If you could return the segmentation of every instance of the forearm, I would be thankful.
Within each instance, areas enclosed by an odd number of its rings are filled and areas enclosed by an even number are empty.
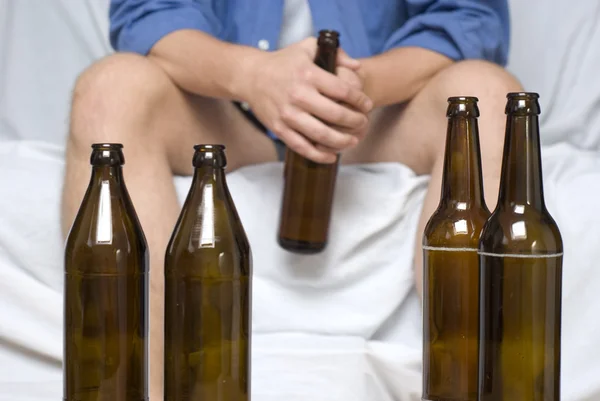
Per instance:
[[[205,33],[194,30],[180,30],[167,35],[154,45],[149,54],[149,58],[161,66],[174,82],[185,91],[208,97],[236,100],[243,100],[243,93],[244,79],[249,65],[262,55],[262,51],[250,47],[232,44],[216,39]]]
[[[364,84],[365,92],[374,103],[375,107],[379,107],[402,102],[409,100],[417,94],[435,74],[452,63],[452,60],[445,56],[427,49],[415,47],[403,47],[393,49],[379,55],[361,60],[361,67],[360,71]]]

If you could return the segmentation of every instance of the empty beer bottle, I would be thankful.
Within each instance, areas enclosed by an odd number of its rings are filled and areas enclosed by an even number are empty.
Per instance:
[[[64,401],[96,401],[100,400],[133,401],[147,400],[148,349],[147,344],[148,322],[148,256],[146,240],[124,183],[122,169],[124,158],[121,144],[94,144],[91,156],[92,173],[90,182],[67,239],[65,251],[64,324]]]
[[[536,93],[509,93],[506,108],[507,120],[500,188],[497,206],[483,228],[479,249],[481,272],[481,309],[479,397],[481,401],[558,401],[560,397],[560,349],[562,266],[563,245],[558,227],[546,208],[543,193],[539,127],[540,107]]]
[[[321,251],[326,247],[331,216],[334,192],[339,160],[339,156],[334,164],[320,164],[307,159],[288,148],[286,152],[284,171],[284,184],[278,240],[281,247],[289,251],[300,253],[316,253]],[[319,32],[317,52],[315,62],[318,66],[333,74],[336,72],[336,60],[339,43],[339,35],[336,31],[324,30]]]
[[[196,145],[193,160],[195,169],[192,185],[167,248],[165,263],[165,401],[203,400],[220,401],[246,401],[250,399],[251,284],[251,249],[226,183],[225,169],[226,163],[225,148],[221,145]]]
[[[477,394],[479,307],[479,265],[477,250],[482,227],[490,214],[484,199],[478,128],[478,99],[474,97],[450,97],[447,111],[448,123],[440,204],[426,225],[423,238],[424,265],[423,346],[423,400],[448,401],[477,401]]]

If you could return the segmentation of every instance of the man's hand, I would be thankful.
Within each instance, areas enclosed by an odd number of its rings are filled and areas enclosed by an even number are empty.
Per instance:
[[[351,72],[360,68],[360,63],[350,58],[342,50],[338,54],[338,70],[342,76],[333,75],[314,64],[314,59],[317,47],[315,38],[311,38],[273,53],[264,53],[248,61],[247,76],[247,84],[242,97],[248,103],[259,120],[294,151],[316,162],[329,163],[336,161],[336,153],[356,145],[364,134],[368,121],[367,115],[372,107],[372,102],[364,93],[358,82],[351,83]]]

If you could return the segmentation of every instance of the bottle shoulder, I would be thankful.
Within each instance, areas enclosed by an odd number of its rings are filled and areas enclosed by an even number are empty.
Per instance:
[[[484,208],[471,208],[463,210],[454,208],[438,208],[431,216],[425,228],[423,235],[423,245],[427,246],[450,247],[477,247],[481,231],[490,214],[488,210]]]
[[[65,247],[65,263],[67,271],[77,271],[93,273],[123,273],[125,268],[128,272],[145,272],[148,268],[148,245],[143,231],[133,208],[127,201],[116,197],[112,197],[109,208],[105,201],[94,199],[88,199],[84,200],[66,240]]]
[[[243,275],[249,274],[251,259],[250,245],[246,234],[233,205],[226,201],[216,200],[207,206],[206,199],[203,204],[189,199],[184,205],[167,247],[165,258],[165,273],[170,274],[176,271],[180,273],[204,276]]]
[[[481,251],[497,253],[550,254],[563,252],[563,242],[559,228],[552,216],[545,210],[540,211],[530,207],[522,206],[516,206],[509,209],[499,207],[492,214],[484,226],[481,237],[480,247]]]

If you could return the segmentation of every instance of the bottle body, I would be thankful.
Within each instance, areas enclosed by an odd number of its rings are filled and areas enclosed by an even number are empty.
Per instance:
[[[479,263],[477,251],[481,230],[490,213],[484,201],[477,119],[479,112],[476,105],[477,98],[449,98],[448,115],[449,119],[442,184],[442,194],[439,206],[426,225],[423,237],[423,292],[423,400],[448,401],[477,401],[479,306]]]
[[[563,245],[561,235],[556,223],[545,207],[543,193],[538,117],[539,107],[536,94],[509,94],[507,106],[507,126],[498,205],[483,229],[479,249],[481,272],[480,378],[479,393],[481,401],[533,400],[538,401],[560,401],[560,349]]]
[[[336,162],[331,164],[320,164],[307,159],[288,148],[286,152],[284,171],[284,184],[278,238],[278,242],[283,249],[298,253],[316,253],[322,251],[327,246],[339,160],[339,155]],[[315,60],[315,64],[335,75],[337,51],[339,44],[339,36],[337,32],[329,31],[321,31],[318,42],[319,46]]]
[[[165,262],[165,400],[205,399],[219,401],[237,400],[241,401],[250,400],[251,291],[251,249],[225,182],[224,163],[224,147],[217,145],[200,145],[196,147],[194,180],[168,247]],[[213,161],[207,159],[209,153]]]
[[[322,251],[327,245],[337,173],[337,169],[339,161],[332,165],[315,163],[301,156],[288,148],[286,154],[283,197],[279,235],[279,243],[284,249],[298,253],[316,253]]]
[[[451,241],[432,241],[424,248],[423,329],[423,400],[438,401],[477,401],[478,381],[479,323],[479,262],[477,252],[477,244],[470,241],[447,243]],[[470,220],[474,231],[481,230],[487,216],[483,212],[478,216],[462,216],[458,214],[445,217],[452,225],[462,225],[461,221]]]
[[[93,172],[91,181],[67,240],[65,250],[64,329],[64,400],[105,400],[139,401],[148,399],[148,257],[147,244],[122,178],[121,168],[118,162],[120,149],[117,145],[97,144],[92,153]]]
[[[527,212],[521,219],[515,219],[500,212],[493,216],[483,232],[480,252],[481,278],[481,322],[480,401],[504,401],[520,399],[527,400],[560,401],[560,351],[562,272],[562,249],[557,229],[537,226],[530,223],[538,219],[542,225],[553,225],[553,221]],[[523,227],[524,222],[529,240],[515,240],[510,227]],[[538,253],[536,238],[545,237],[546,243],[544,253]],[[500,239],[508,239],[506,246],[501,243]],[[522,246],[517,248],[513,242],[519,242]],[[528,248],[523,241],[529,242]]]

